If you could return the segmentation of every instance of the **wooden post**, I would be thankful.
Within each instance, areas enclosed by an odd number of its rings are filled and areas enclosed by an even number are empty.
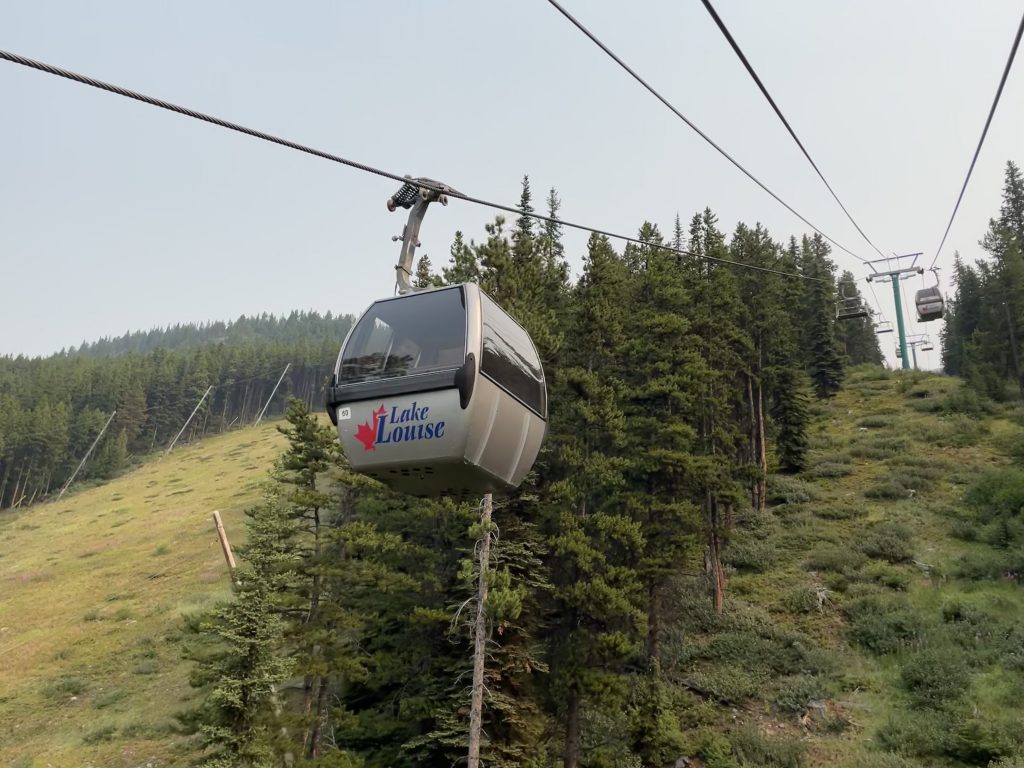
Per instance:
[[[212,514],[220,544],[231,575],[232,582],[235,582],[235,576],[236,564],[219,512],[215,510]]]
[[[484,684],[484,667],[487,637],[486,602],[488,591],[487,582],[491,533],[492,495],[489,493],[484,496],[482,504],[481,521],[483,532],[479,555],[479,582],[477,612],[474,628],[474,646],[468,758],[467,762],[468,768],[480,768],[480,748]]]
[[[285,368],[278,380],[267,401],[260,413],[254,425],[259,425],[268,407],[285,376],[290,366],[290,362],[287,363]]]

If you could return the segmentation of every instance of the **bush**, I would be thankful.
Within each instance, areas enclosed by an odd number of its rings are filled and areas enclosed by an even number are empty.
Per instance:
[[[982,581],[998,579],[1013,571],[1013,565],[1014,559],[1007,553],[998,551],[989,550],[985,551],[973,551],[963,554],[953,570],[953,576],[974,581]]]
[[[812,485],[795,478],[773,475],[768,478],[767,485],[767,501],[771,504],[796,504],[805,503],[818,497],[817,489]]]
[[[857,423],[858,427],[869,429],[878,429],[891,427],[893,423],[893,419],[882,415],[870,415],[860,419]]]
[[[986,766],[998,759],[1011,755],[1014,750],[1012,739],[998,725],[973,719],[960,725],[948,740],[946,750],[947,754],[971,765]]]
[[[1016,517],[1024,508],[1024,470],[1016,468],[1007,468],[986,472],[972,484],[965,496],[965,501],[982,516],[983,521],[1002,517]]]
[[[775,561],[776,557],[776,549],[768,539],[749,537],[745,537],[732,540],[724,549],[723,556],[725,563],[739,570],[762,573],[768,570]]]
[[[864,648],[877,654],[888,654],[914,645],[920,642],[924,634],[924,623],[906,599],[884,599],[877,595],[870,595],[850,602],[843,609],[850,622],[849,631],[852,640]]]
[[[87,683],[76,676],[60,676],[44,687],[43,693],[51,699],[64,699],[74,696],[82,695],[87,689]]]
[[[865,507],[853,505],[828,505],[814,508],[814,514],[822,519],[839,520],[852,519],[865,515],[867,511]]]
[[[981,395],[974,389],[963,384],[959,389],[949,394],[942,400],[941,405],[943,411],[952,414],[959,414],[977,419],[994,412],[994,407],[991,401]]]
[[[891,563],[898,563],[907,562],[913,559],[913,550],[911,544],[911,532],[906,526],[896,523],[881,523],[868,530],[861,547],[862,551],[871,558],[885,560]]]
[[[810,613],[818,611],[818,593],[816,589],[807,587],[799,587],[787,591],[782,598],[781,603],[783,608],[787,611],[793,613]]]
[[[944,650],[926,649],[913,655],[901,668],[900,677],[903,686],[915,707],[939,709],[964,697],[970,678],[966,665],[960,656]]]
[[[98,728],[85,735],[82,740],[84,744],[90,745],[113,740],[116,734],[117,730],[116,726],[110,725],[106,725]]]
[[[828,692],[825,683],[819,678],[802,675],[780,680],[780,688],[776,696],[775,702],[778,708],[783,712],[794,714],[801,714],[806,710],[809,702],[825,698]]]
[[[935,481],[938,477],[940,473],[930,470],[906,469],[893,472],[890,476],[890,481],[908,490],[913,490],[918,493],[922,493],[933,489],[935,485]]]
[[[866,559],[862,553],[850,547],[826,546],[813,551],[808,557],[804,566],[806,570],[823,571],[829,571],[848,575],[857,571],[864,563]]]
[[[868,565],[864,573],[870,579],[888,588],[900,591],[905,591],[909,585],[911,580],[910,574],[881,562],[873,562]]]
[[[908,447],[908,443],[905,439],[892,437],[873,437],[861,441],[850,449],[850,453],[853,457],[876,460],[888,458],[905,452]]]
[[[836,478],[851,475],[853,470],[850,466],[844,464],[824,462],[816,465],[806,472],[806,476],[814,478]]]
[[[893,482],[889,481],[887,482],[879,483],[865,490],[864,496],[871,499],[893,500],[906,499],[910,495],[907,489]]]
[[[846,768],[922,768],[921,764],[901,755],[885,752],[874,752],[876,753],[858,754],[842,765]]]
[[[803,768],[805,746],[797,740],[788,738],[770,739],[763,736],[754,728],[746,727],[733,732],[730,737],[734,752],[739,761],[740,766],[754,768]]]

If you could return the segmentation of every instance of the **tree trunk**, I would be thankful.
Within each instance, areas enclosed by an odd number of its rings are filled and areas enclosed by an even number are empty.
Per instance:
[[[648,628],[645,648],[648,661],[660,661],[660,594],[657,586],[653,585],[649,591],[648,616]]]
[[[480,768],[480,759],[485,662],[487,635],[486,604],[488,592],[488,573],[491,531],[492,497],[489,492],[484,497],[481,519],[483,532],[479,552],[479,582],[477,604],[477,613],[474,628],[474,644],[473,667],[467,764],[468,768]]]
[[[720,615],[724,605],[725,582],[724,571],[721,561],[721,544],[719,534],[719,519],[717,507],[717,503],[709,489],[706,493],[705,501],[707,520],[707,544],[705,554],[705,570],[711,586],[713,606],[716,614]]]
[[[563,768],[577,768],[580,755],[580,712],[579,695],[576,690],[571,690],[566,720],[565,742],[563,760]]]
[[[317,695],[316,717],[311,727],[307,753],[307,759],[314,759],[320,756],[321,752],[324,731],[327,719],[329,680],[328,676],[322,676],[319,680]]]
[[[759,483],[757,511],[763,514],[766,510],[767,484],[767,445],[764,406],[764,386],[759,382],[756,390],[757,394],[758,444],[758,453],[757,458],[761,473]]]

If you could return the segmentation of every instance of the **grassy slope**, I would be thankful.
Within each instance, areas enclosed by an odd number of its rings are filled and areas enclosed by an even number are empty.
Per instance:
[[[951,524],[965,486],[981,469],[1008,463],[996,449],[1004,435],[1022,430],[1002,416],[985,418],[980,431],[959,417],[943,418],[924,410],[960,385],[942,376],[901,384],[902,376],[860,370],[852,375],[847,389],[831,402],[815,407],[810,468],[801,479],[777,478],[775,502],[765,520],[739,522],[735,550],[754,541],[753,567],[739,567],[730,577],[725,625],[688,628],[666,646],[678,655],[680,675],[706,689],[741,692],[747,703],[739,709],[697,705],[681,715],[689,734],[747,721],[771,738],[802,742],[811,766],[862,766],[878,728],[908,705],[897,683],[902,654],[872,655],[850,644],[843,603],[868,592],[905,595],[923,618],[939,626],[941,605],[960,594],[1022,616],[1024,590],[1007,582],[966,582],[949,577],[962,553],[985,548],[950,536]],[[233,537],[241,536],[240,511],[258,495],[258,485],[283,443],[271,425],[210,439],[141,468],[109,485],[81,492],[64,501],[0,518],[0,765],[104,766],[175,765],[185,760],[170,726],[173,714],[192,700],[178,641],[181,614],[201,608],[227,593],[226,573],[208,515],[219,508]],[[852,723],[843,729],[803,728],[796,714],[781,713],[776,702],[800,673],[765,673],[749,693],[759,663],[787,646],[787,637],[803,637],[827,649],[835,668],[826,673],[835,710]],[[824,549],[858,552],[872,526],[884,521],[905,523],[913,530],[913,557],[934,566],[935,577],[908,563],[892,565],[866,560],[844,574],[807,564]],[[971,697],[982,716],[1019,718],[1024,691],[996,666],[976,670]],[[871,499],[864,492],[896,477],[910,483],[915,473],[926,480],[913,498]],[[698,586],[676,606],[681,616],[707,614],[707,600]],[[795,606],[794,597],[822,585],[830,590],[824,610]],[[899,592],[878,582],[879,567],[885,577],[906,583]],[[733,645],[714,646],[715,636],[725,633]]]
[[[123,766],[180,764],[171,717],[191,701],[187,664],[181,660],[179,641],[181,613],[199,609],[229,592],[226,570],[210,517],[219,508],[229,533],[236,539],[242,534],[242,510],[258,496],[260,483],[284,441],[271,424],[205,440],[143,466],[116,481],[67,496],[60,502],[0,515],[0,766]]]
[[[762,732],[802,740],[807,750],[810,766],[862,766],[872,752],[878,731],[891,718],[907,711],[910,705],[899,683],[899,669],[914,649],[887,654],[872,654],[852,644],[842,607],[860,596],[904,597],[926,626],[927,643],[948,642],[949,627],[942,625],[941,606],[957,599],[991,607],[1007,616],[1024,616],[1024,590],[1009,581],[967,581],[953,577],[963,554],[988,549],[987,545],[962,541],[950,535],[967,485],[986,469],[1011,463],[997,448],[1010,435],[1020,435],[1020,412],[1009,411],[975,421],[959,415],[941,416],[926,411],[960,388],[960,381],[943,376],[886,374],[862,369],[852,374],[845,390],[829,403],[816,405],[809,468],[799,480],[776,479],[776,488],[791,488],[789,504],[779,498],[754,533],[739,533],[738,540],[767,539],[774,559],[767,568],[739,568],[729,583],[736,604],[765,616],[782,631],[801,632],[830,650],[837,667],[831,674],[832,701],[850,724],[840,735],[798,725],[797,715],[785,716],[774,705],[787,683],[776,679],[767,684],[753,718]],[[976,667],[968,700],[981,720],[1019,721],[1024,716],[1019,675],[995,665]],[[934,567],[929,572],[913,562],[890,564],[876,557],[844,569],[813,566],[820,552],[860,553],[873,528],[882,523],[898,523],[910,528],[913,559]],[[794,609],[794,595],[819,587],[830,589],[824,609]],[[885,487],[882,493],[897,498],[870,498],[865,493]],[[912,496],[898,487],[891,487],[894,480],[916,490]]]

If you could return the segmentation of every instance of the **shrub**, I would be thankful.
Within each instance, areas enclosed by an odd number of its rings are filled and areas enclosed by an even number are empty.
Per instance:
[[[1012,571],[1013,560],[1008,553],[990,550],[984,551],[973,551],[963,554],[953,570],[953,575],[959,578],[975,581],[981,581],[997,579]]]
[[[806,475],[813,478],[836,478],[850,475],[853,470],[848,465],[837,463],[827,463],[819,463],[807,471]]]
[[[770,540],[747,537],[732,540],[725,549],[723,555],[724,561],[736,569],[762,573],[769,569],[776,559],[776,551]]]
[[[822,571],[829,571],[844,574],[850,574],[857,571],[865,562],[865,556],[860,552],[850,547],[826,546],[813,551],[808,557],[804,567],[809,570]]]
[[[873,752],[875,753],[859,754],[843,764],[845,768],[921,768],[921,764],[901,755],[885,752]]]
[[[868,429],[878,429],[891,427],[893,423],[893,419],[882,415],[869,415],[857,421],[857,426]]]
[[[973,719],[959,725],[947,742],[947,754],[971,765],[987,766],[993,761],[1011,755],[1014,750],[1012,739],[996,724]]]
[[[915,654],[903,664],[900,673],[901,682],[916,707],[939,709],[962,698],[971,680],[966,665],[960,656],[944,650],[926,649]]]
[[[926,492],[933,489],[935,485],[935,480],[939,473],[927,470],[921,470],[910,469],[893,472],[890,476],[890,481],[908,490],[913,490],[918,493]]]
[[[895,500],[908,498],[909,492],[900,485],[890,481],[877,484],[868,488],[864,493],[865,497],[872,499]]]
[[[1011,517],[1019,515],[1024,508],[1024,470],[1016,468],[1007,468],[986,472],[972,484],[965,496],[965,501],[981,515],[983,519],[989,520],[999,517]]]
[[[795,478],[773,475],[767,480],[767,501],[771,504],[796,504],[805,503],[818,497],[817,490],[810,484]]]
[[[777,738],[769,739],[762,735],[754,727],[745,727],[733,732],[730,737],[734,752],[739,761],[740,766],[754,768],[803,768],[805,746],[796,739],[786,738]]]
[[[114,689],[96,697],[94,701],[95,708],[102,709],[112,706],[126,698],[127,695],[125,691],[118,689]]]
[[[799,714],[804,712],[811,701],[822,699],[827,695],[827,685],[819,678],[802,675],[780,680],[780,688],[776,696],[775,703],[781,711],[794,714]]]
[[[947,413],[963,415],[977,419],[994,412],[994,407],[991,401],[981,395],[975,389],[963,384],[959,389],[947,395],[941,402],[942,410]]]
[[[976,445],[989,430],[988,425],[966,416],[959,414],[954,414],[943,419],[944,433],[937,438],[936,442],[938,446],[961,448]]]
[[[783,608],[792,613],[811,613],[818,610],[818,593],[816,589],[807,587],[797,587],[786,592],[783,596],[781,602]]]
[[[836,505],[821,506],[814,509],[814,514],[820,518],[834,520],[840,520],[851,519],[865,515],[867,510],[864,507],[855,505],[844,505],[840,504]]]
[[[905,591],[909,585],[911,580],[910,574],[881,562],[874,562],[869,564],[865,570],[865,575],[872,580],[888,588],[900,591]]]
[[[850,454],[855,457],[875,460],[888,458],[904,452],[908,449],[908,442],[902,438],[878,436],[866,439],[859,442],[850,449]]]
[[[117,730],[116,726],[110,725],[105,725],[93,730],[83,737],[83,743],[89,745],[113,740]]]
[[[65,699],[72,696],[78,696],[84,693],[87,689],[87,684],[79,678],[74,676],[61,676],[50,682],[43,690],[44,694],[50,698],[55,699]]]
[[[851,547],[827,546],[814,550],[807,558],[803,566],[809,570],[828,570],[840,573],[852,573],[859,569],[864,563],[864,555]]]
[[[916,644],[922,639],[924,632],[924,622],[905,599],[883,599],[877,595],[871,595],[852,601],[843,608],[850,622],[849,630],[852,640],[864,648],[877,654],[887,654]]]
[[[911,544],[911,532],[906,526],[896,523],[881,523],[868,530],[861,547],[862,551],[871,558],[885,560],[891,563],[907,562],[913,559],[913,550]]]

